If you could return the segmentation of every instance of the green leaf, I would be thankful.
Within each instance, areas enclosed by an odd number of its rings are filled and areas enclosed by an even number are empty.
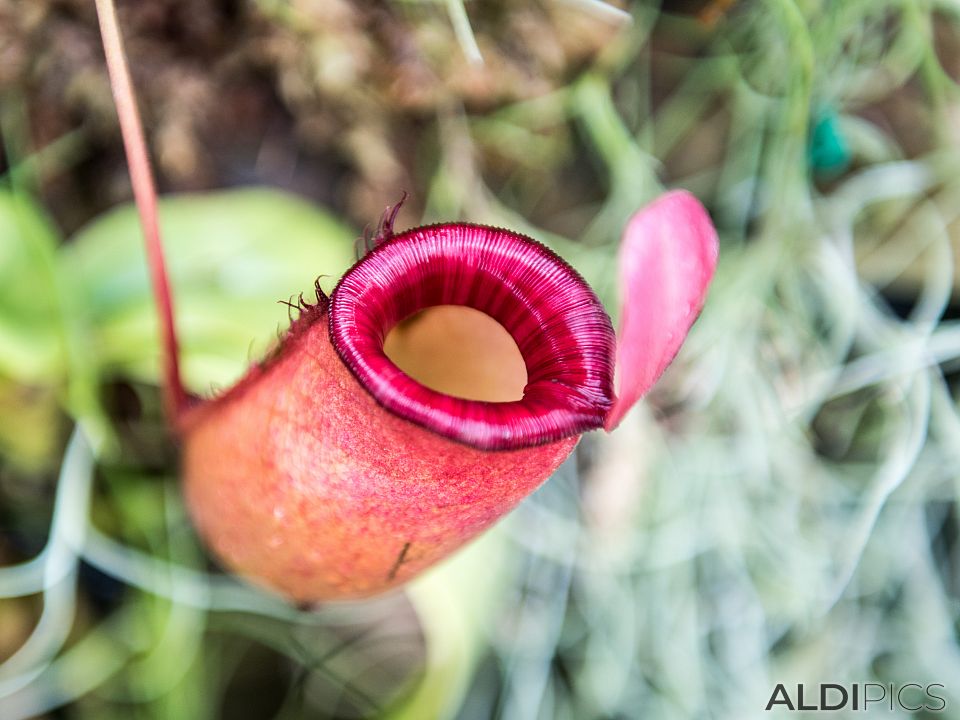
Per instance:
[[[53,227],[37,206],[23,195],[0,190],[0,374],[26,384],[43,384],[59,375],[63,369],[57,303],[57,290],[54,285],[54,254],[57,241]]]
[[[355,232],[309,202],[275,190],[245,189],[161,199],[160,215],[186,381],[192,390],[206,392],[212,385],[228,385],[240,377],[251,361],[261,357],[288,323],[289,308],[278,302],[302,294],[312,300],[315,280],[321,276],[321,285],[328,291],[353,260]],[[149,284],[139,221],[133,206],[124,206],[105,215],[81,231],[62,254],[62,261],[82,294],[99,364],[107,373],[114,372],[154,382],[158,377],[160,353],[155,306]]]

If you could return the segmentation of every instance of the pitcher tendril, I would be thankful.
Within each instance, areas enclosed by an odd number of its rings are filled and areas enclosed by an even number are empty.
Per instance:
[[[172,425],[176,427],[189,402],[181,378],[179,363],[179,350],[175,324],[173,304],[166,267],[157,210],[157,194],[146,144],[113,0],[95,0],[112,92],[118,115],[135,200],[142,228],[153,290],[156,302],[163,350],[164,406]]]

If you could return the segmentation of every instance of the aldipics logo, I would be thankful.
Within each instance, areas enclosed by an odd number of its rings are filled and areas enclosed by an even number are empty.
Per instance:
[[[923,685],[918,683],[886,684],[866,682],[849,684],[825,683],[809,687],[799,683],[794,694],[781,682],[776,685],[764,710],[770,711],[777,708],[790,711],[835,711],[845,709],[862,711],[875,710],[895,711],[900,709],[910,712],[922,710],[935,713],[944,711],[947,706],[946,700],[939,693],[945,686],[938,683]]]

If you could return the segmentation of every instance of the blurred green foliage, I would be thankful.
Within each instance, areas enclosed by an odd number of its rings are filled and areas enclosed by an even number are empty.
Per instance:
[[[197,392],[208,392],[211,385],[223,387],[237,380],[248,365],[262,357],[288,323],[289,308],[278,301],[304,296],[312,302],[316,279],[327,292],[355,258],[356,233],[324,211],[291,195],[267,189],[249,189],[162,199],[160,215],[176,309],[177,326],[182,345],[186,383]],[[61,263],[74,279],[98,364],[105,371],[152,382],[158,375],[157,322],[135,209],[129,206],[111,212],[83,229],[63,248]]]
[[[48,383],[62,376],[64,369],[58,328],[60,323],[57,301],[55,268],[59,238],[52,224],[35,203],[25,195],[0,189],[0,374],[29,383]]]
[[[150,382],[156,378],[159,359],[157,321],[134,207],[120,208],[96,220],[62,246],[50,221],[24,191],[0,191],[0,380],[0,428],[0,441],[20,465],[36,466],[50,449],[58,427],[52,420],[55,396],[61,394],[68,412],[91,425],[94,436],[102,437],[103,419],[99,383],[114,376]],[[311,300],[317,278],[327,291],[353,260],[355,233],[327,213],[294,196],[272,190],[248,189],[165,199],[160,204],[175,299],[186,383],[201,395],[236,381],[249,365],[265,355],[289,321],[289,307],[277,301],[304,294]],[[21,403],[13,400],[26,392],[34,396]],[[23,422],[23,411],[40,422]]]

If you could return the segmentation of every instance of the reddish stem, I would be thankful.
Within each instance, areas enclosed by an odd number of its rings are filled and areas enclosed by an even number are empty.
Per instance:
[[[143,232],[148,263],[160,324],[163,359],[164,405],[169,419],[175,428],[187,403],[187,396],[180,377],[178,344],[174,320],[174,314],[157,213],[157,195],[140,118],[126,58],[113,0],[95,0],[113,95],[118,114],[134,195]]]

